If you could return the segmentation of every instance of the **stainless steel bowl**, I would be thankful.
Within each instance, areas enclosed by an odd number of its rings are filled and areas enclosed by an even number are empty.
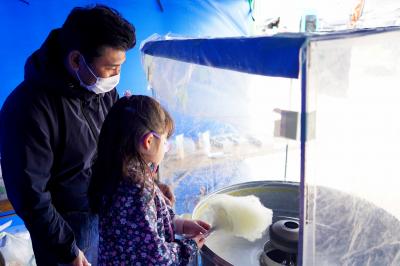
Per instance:
[[[200,215],[203,208],[207,208],[207,202],[214,194],[227,194],[235,196],[244,196],[253,195],[258,197],[263,205],[268,208],[273,210],[273,222],[284,219],[285,217],[298,218],[299,212],[299,183],[293,182],[267,181],[257,181],[251,182],[242,183],[223,188],[210,194],[197,204],[193,212],[192,217],[196,220]],[[200,252],[201,259],[204,266],[213,265],[217,265],[226,266],[236,264],[228,259],[220,256],[220,255],[213,251],[213,248],[208,246],[207,241]],[[226,249],[229,249],[229,245],[234,245],[234,243],[224,243]],[[243,253],[241,256],[253,256],[253,255]],[[261,243],[260,250],[263,250],[264,243]],[[253,258],[249,257],[249,259],[255,260],[259,261],[259,258]]]

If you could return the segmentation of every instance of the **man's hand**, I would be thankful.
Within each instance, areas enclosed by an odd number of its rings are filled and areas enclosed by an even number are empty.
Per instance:
[[[174,194],[171,188],[167,185],[163,183],[158,183],[158,186],[163,194],[164,198],[166,201],[166,203],[172,207],[173,207],[176,201]]]
[[[60,265],[67,266],[91,266],[91,264],[89,263],[81,250],[79,250],[79,254],[78,255],[71,263],[67,264],[62,264]]]

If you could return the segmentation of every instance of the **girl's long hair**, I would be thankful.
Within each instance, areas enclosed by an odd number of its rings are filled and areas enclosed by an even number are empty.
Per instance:
[[[147,96],[137,95],[139,96],[124,97],[117,101],[108,114],[104,122],[100,133],[97,152],[97,158],[93,166],[93,171],[88,193],[91,208],[93,212],[97,213],[104,207],[103,204],[109,200],[115,192],[120,181],[126,179],[136,184],[140,184],[142,189],[146,186],[146,176],[148,176],[149,168],[139,152],[140,143],[143,139],[144,135],[149,132],[155,132],[160,135],[167,133],[168,138],[172,135],[174,128],[174,123],[168,112],[155,100]]]

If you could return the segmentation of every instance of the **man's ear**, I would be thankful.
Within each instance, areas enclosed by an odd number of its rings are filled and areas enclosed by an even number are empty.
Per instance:
[[[80,59],[81,55],[79,51],[75,50],[74,50],[70,52],[69,52],[67,56],[67,62],[72,70],[76,71],[80,68],[79,67],[81,61]]]

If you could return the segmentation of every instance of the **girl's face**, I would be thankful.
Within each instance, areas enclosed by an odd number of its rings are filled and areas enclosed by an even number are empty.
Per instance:
[[[169,149],[169,145],[167,139],[167,133],[160,135],[154,132],[148,132],[144,137],[144,139],[141,146],[141,152],[144,158],[148,163],[152,163],[156,165],[159,165],[163,159],[165,154],[168,150]]]
[[[169,148],[169,144],[167,138],[167,133],[161,135],[155,134],[157,133],[152,133],[152,134],[154,137],[155,143],[157,147],[156,146],[156,151],[153,157],[153,158],[152,162],[158,165],[160,164]]]

